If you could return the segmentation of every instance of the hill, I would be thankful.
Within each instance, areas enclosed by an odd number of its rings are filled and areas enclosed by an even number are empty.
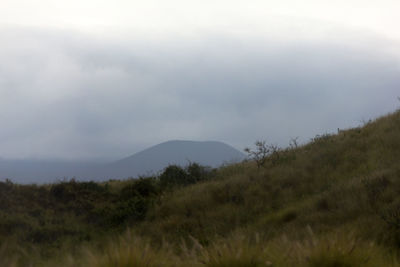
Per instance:
[[[56,264],[60,266],[322,266],[399,266],[400,228],[400,110],[359,127],[342,131],[337,134],[321,134],[302,146],[280,149],[268,156],[265,165],[259,168],[252,161],[224,166],[215,171],[210,172],[195,165],[186,169],[172,168],[156,177],[103,183],[83,183],[73,182],[36,187],[1,183],[2,203],[8,208],[0,215],[0,231],[3,240],[12,240],[2,251],[2,266],[21,262],[21,266],[26,266],[28,261],[40,266]],[[179,177],[190,179],[191,183],[178,183],[174,186],[164,187],[162,181]],[[130,231],[122,235],[122,229],[128,226]],[[75,250],[71,249],[80,243],[82,247]],[[35,209],[25,207],[23,203],[27,203]],[[29,244],[33,244],[34,249],[29,249]],[[26,254],[21,254],[21,246]]]
[[[112,173],[118,173],[118,178],[122,178],[129,177],[151,173],[156,173],[169,165],[173,164],[183,166],[187,165],[191,162],[195,162],[205,166],[218,167],[225,163],[241,162],[245,157],[244,154],[236,149],[222,142],[210,141],[205,141],[201,142],[197,141],[191,141],[176,140],[166,142],[156,145],[123,159],[108,165],[106,169],[111,170]]]
[[[175,164],[184,166],[192,162],[196,162],[202,165],[213,167],[217,167],[225,163],[239,162],[246,157],[243,153],[224,143],[213,141],[169,141],[151,147],[126,158],[113,162],[108,163],[47,161],[21,160],[4,160],[0,159],[0,179],[9,179],[18,183],[49,183],[74,177],[76,179],[82,181],[104,181],[110,179],[121,179],[143,175],[155,174],[163,169],[170,164]]]

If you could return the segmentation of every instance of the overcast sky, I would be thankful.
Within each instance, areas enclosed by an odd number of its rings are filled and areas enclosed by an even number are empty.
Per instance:
[[[298,137],[301,142],[306,142],[317,134],[333,132],[337,129],[358,126],[364,121],[393,111],[400,106],[397,98],[400,94],[400,1],[378,0],[365,1],[353,0],[324,1],[320,0],[289,1],[209,0],[198,1],[184,0],[155,1],[101,0],[60,1],[56,0],[0,0],[0,158],[66,159],[70,160],[91,159],[111,160],[125,157],[157,143],[173,139],[223,141],[241,150],[259,138],[285,147],[291,138]]]

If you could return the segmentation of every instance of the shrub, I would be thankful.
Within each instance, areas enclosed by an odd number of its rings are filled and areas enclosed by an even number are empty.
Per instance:
[[[250,148],[245,148],[244,150],[248,155],[251,159],[255,161],[257,165],[257,168],[259,168],[265,164],[267,157],[270,153],[270,150],[267,144],[266,145],[266,141],[256,141],[255,144],[256,147],[255,150],[251,150]]]
[[[187,171],[189,183],[195,183],[206,179],[208,175],[208,172],[205,167],[200,165],[197,163],[190,163],[186,168],[186,173]]]
[[[70,200],[74,198],[74,194],[68,189],[70,189],[68,183],[64,182],[57,184],[55,184],[52,186],[50,191],[53,196],[57,199],[66,201]]]
[[[121,196],[123,199],[127,199],[138,196],[148,198],[156,196],[159,192],[156,182],[157,181],[153,178],[149,177],[150,178],[140,178],[136,180],[131,184],[126,185],[126,186],[121,189]]]
[[[167,167],[166,167],[163,173],[162,173],[159,178],[161,188],[170,188],[177,185],[184,185],[188,184],[188,176],[184,169],[179,166],[175,165],[171,165]]]
[[[163,173],[159,177],[160,187],[163,189],[170,189],[176,186],[185,186],[199,182],[206,179],[210,176],[211,172],[205,167],[197,163],[191,163],[185,168],[175,165],[170,165],[164,169]]]
[[[276,165],[280,162],[281,154],[282,149],[277,146],[272,144],[268,145],[265,141],[256,141],[255,144],[256,148],[253,150],[249,148],[245,148],[244,150],[248,155],[248,157],[256,162],[258,170],[261,166],[264,166],[268,159],[271,161],[272,165]]]

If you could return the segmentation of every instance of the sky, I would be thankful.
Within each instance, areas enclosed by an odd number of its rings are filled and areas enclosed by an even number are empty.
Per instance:
[[[0,5],[0,158],[13,159],[112,160],[122,158],[161,142],[178,139],[223,141],[241,150],[259,140],[285,147],[293,137],[304,143],[317,134],[337,132],[337,128],[354,127],[399,108],[400,84],[400,0],[343,1],[303,0],[260,1],[256,0],[205,0],[201,1],[183,0],[156,1],[114,0],[69,0],[1,0]]]

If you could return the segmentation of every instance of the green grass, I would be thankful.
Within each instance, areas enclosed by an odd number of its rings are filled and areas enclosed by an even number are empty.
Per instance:
[[[139,180],[111,181],[104,183],[88,183],[68,182],[43,186],[0,183],[0,238],[2,245],[0,250],[1,266],[46,266],[108,266],[339,266],[400,266],[397,256],[400,246],[400,112],[396,111],[360,127],[333,134],[324,134],[297,148],[280,150],[279,157],[269,158],[264,167],[259,168],[251,161],[222,167],[212,172],[202,173],[202,177],[179,171],[179,184],[171,184],[175,170],[163,176],[163,183],[158,177]],[[186,174],[191,182],[184,182]],[[122,233],[128,228],[128,233]]]

